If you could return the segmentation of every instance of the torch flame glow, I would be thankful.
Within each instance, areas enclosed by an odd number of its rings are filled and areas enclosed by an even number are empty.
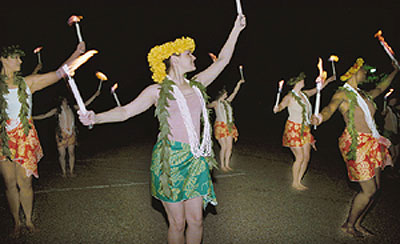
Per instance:
[[[113,94],[118,87],[118,83],[116,83],[112,86],[111,91]]]
[[[390,91],[386,93],[384,97],[385,99],[391,95],[393,93],[394,89],[392,88],[389,90]]]
[[[284,82],[284,80],[280,80],[282,81],[279,81],[279,90],[282,90]]]
[[[68,25],[70,25],[70,26],[75,23],[78,22],[80,22],[81,19],[83,19],[83,16],[79,16],[73,15],[68,19]]]
[[[101,80],[104,81],[108,80],[107,76],[101,72],[96,72],[96,77]]]
[[[37,53],[40,52],[43,47],[41,46],[36,48],[35,48],[33,52],[34,52],[35,55]]]
[[[380,30],[376,33],[375,33],[374,37],[378,38],[378,39],[387,49],[392,55],[394,55],[394,51],[392,49],[387,43],[384,39],[382,35],[382,31]]]
[[[89,51],[88,51],[74,60],[69,66],[69,69],[71,73],[71,77],[72,76],[74,75],[74,71],[92,57],[93,55],[98,53],[98,51],[96,50],[91,50]]]
[[[214,54],[210,52],[211,53],[208,53],[211,58],[213,61],[214,62],[218,60],[219,59],[215,56],[217,55],[214,55]]]
[[[320,57],[317,65],[317,67],[319,71],[319,77],[322,83],[324,82],[327,76],[327,72],[323,70],[322,60]]]
[[[329,61],[336,62],[340,61],[339,60],[339,57],[335,55],[331,55],[329,59]]]

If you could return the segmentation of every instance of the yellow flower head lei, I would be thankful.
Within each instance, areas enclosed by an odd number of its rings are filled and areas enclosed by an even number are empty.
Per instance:
[[[153,73],[152,77],[154,81],[158,83],[162,83],[167,75],[166,66],[163,61],[167,59],[174,54],[178,55],[188,50],[191,52],[193,52],[195,48],[195,43],[193,39],[189,37],[183,37],[172,41],[153,47],[148,54],[147,58],[148,60],[150,69]]]
[[[354,64],[345,74],[340,77],[341,81],[346,81],[352,77],[364,64],[364,60],[362,58],[358,58]]]

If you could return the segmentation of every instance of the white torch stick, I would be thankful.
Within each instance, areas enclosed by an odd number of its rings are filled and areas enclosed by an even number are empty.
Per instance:
[[[337,56],[333,55],[332,54],[328,60],[331,62],[332,68],[332,74],[336,77],[335,62],[338,62],[339,60],[339,58]]]
[[[320,57],[317,66],[318,70],[319,68],[319,75],[316,80],[316,87],[317,91],[316,98],[316,102],[314,111],[314,115],[318,116],[320,107],[320,99],[321,95],[320,92],[322,89],[323,82],[325,81],[327,75],[326,71],[323,70],[322,60]],[[316,127],[318,126],[314,125],[314,129],[318,128]]]
[[[236,0],[237,14],[239,15],[243,15],[243,13],[240,0]]]
[[[115,83],[111,89],[111,92],[118,106],[118,107],[122,107],[121,106],[120,102],[116,93],[116,89],[118,88],[118,83]]]
[[[79,42],[82,42],[83,40],[80,29],[79,23],[82,18],[83,20],[83,17],[81,16],[72,15],[68,20],[68,23],[71,27],[73,23],[74,24],[75,24],[77,34]]]
[[[241,75],[241,80],[244,80],[243,66],[244,65],[240,65],[239,67],[240,77]]]
[[[281,94],[284,82],[284,80],[279,81],[278,85],[279,87],[276,99],[275,107],[277,107],[279,105],[280,95]]]

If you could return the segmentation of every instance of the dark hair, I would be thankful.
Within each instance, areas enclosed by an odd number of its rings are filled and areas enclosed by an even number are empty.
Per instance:
[[[6,58],[10,56],[12,57],[16,55],[19,55],[20,57],[25,56],[25,52],[21,49],[19,45],[10,45],[8,46],[3,46],[1,50],[0,56],[4,58]]]
[[[227,94],[227,91],[225,87],[223,87],[218,93],[217,97],[215,98],[218,99],[224,95],[226,92]]]

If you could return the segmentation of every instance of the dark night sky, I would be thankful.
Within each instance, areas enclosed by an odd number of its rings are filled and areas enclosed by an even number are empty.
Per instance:
[[[99,69],[111,80],[104,84],[101,96],[89,107],[98,112],[115,107],[115,102],[108,91],[115,81],[119,83],[118,94],[122,104],[129,103],[141,90],[152,82],[146,59],[148,51],[155,45],[183,36],[193,37],[197,44],[195,52],[197,69],[202,70],[211,63],[208,52],[218,53],[231,30],[236,14],[235,0],[169,1],[146,0],[125,2],[121,1],[53,1],[46,4],[41,1],[20,2],[12,5],[2,5],[0,15],[2,30],[0,43],[19,43],[27,53],[23,66],[23,74],[29,74],[33,69],[37,60],[31,51],[37,46],[44,46],[42,53],[44,72],[56,69],[74,49],[77,42],[75,29],[67,25],[67,19],[73,14],[84,16],[80,26],[88,49],[95,49],[100,52],[78,70],[75,78],[84,98],[88,98],[97,89],[98,81],[93,74]],[[338,73],[343,73],[360,56],[383,72],[390,72],[392,68],[389,59],[373,35],[381,28],[385,38],[395,51],[400,49],[400,35],[398,25],[399,4],[377,1],[369,6],[366,1],[299,1],[289,0],[266,4],[261,0],[242,0],[243,10],[247,17],[248,25],[240,37],[230,64],[209,88],[209,93],[213,98],[224,85],[231,91],[239,78],[238,65],[243,64],[247,82],[243,86],[234,103],[237,124],[242,138],[279,140],[287,114],[286,111],[274,116],[271,110],[275,99],[277,81],[287,79],[303,71],[307,74],[306,88],[311,88],[318,71],[316,66],[319,56],[324,59],[324,68],[330,73],[330,64],[326,61],[332,53],[338,55],[340,60],[336,67]],[[91,131],[80,127],[82,141],[89,140],[89,135],[111,135],[114,139],[127,134],[120,129],[130,130],[133,136],[140,134],[155,140],[157,123],[151,111],[125,123],[97,126]],[[65,86],[62,81],[55,85],[34,95],[34,114],[43,113],[55,106],[55,99]],[[36,122],[43,144],[54,142],[52,131],[46,129],[54,126],[55,120]],[[321,137],[330,132],[336,135],[344,128],[340,122],[323,125],[317,133]],[[339,82],[324,90],[322,97],[322,106],[326,105]],[[323,144],[330,142],[336,144],[335,138],[318,140]],[[332,120],[339,121],[337,114]],[[149,130],[148,134],[142,133]]]

